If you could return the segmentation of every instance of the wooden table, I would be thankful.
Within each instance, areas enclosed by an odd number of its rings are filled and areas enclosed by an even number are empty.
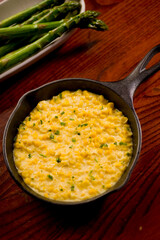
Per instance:
[[[134,97],[134,105],[142,126],[143,140],[141,155],[136,165],[129,181],[122,189],[106,197],[102,200],[89,205],[73,208],[67,208],[49,205],[42,202],[24,193],[15,183],[8,172],[5,165],[2,152],[2,144],[0,146],[0,240],[8,240],[45,239],[68,240],[79,239],[84,240],[89,239],[98,240],[102,239],[107,240],[156,240],[160,239],[160,177],[159,173],[160,155],[160,72],[158,72],[143,83],[137,90]],[[109,32],[98,32],[91,30],[79,30],[58,50],[49,54],[49,55],[27,69],[11,78],[1,83],[0,88],[1,95],[0,102],[0,141],[2,142],[2,137],[5,125],[18,100],[24,93],[41,85],[57,79],[73,77],[88,78],[100,81],[115,81],[123,78],[128,75],[136,65],[152,47],[160,43],[160,1],[152,0],[86,0],[86,9],[101,11],[101,19],[105,21],[109,27]],[[158,61],[159,55],[154,60]]]

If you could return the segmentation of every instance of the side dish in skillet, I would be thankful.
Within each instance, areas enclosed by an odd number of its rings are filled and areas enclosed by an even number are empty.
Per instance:
[[[68,91],[63,92],[49,100],[39,102],[35,109],[25,119],[19,127],[17,136],[14,145],[14,160],[19,173],[22,177],[27,185],[40,194],[51,199],[65,201],[76,201],[88,199],[98,195],[106,191],[114,185],[119,180],[126,168],[131,158],[132,152],[132,132],[127,119],[118,109],[114,108],[114,104],[106,100],[102,95],[99,95],[86,91],[79,90],[74,92]]]

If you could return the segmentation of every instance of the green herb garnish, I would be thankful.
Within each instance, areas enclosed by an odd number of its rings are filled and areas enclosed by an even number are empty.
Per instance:
[[[53,180],[53,176],[49,174],[50,175],[47,175],[50,180]]]
[[[40,123],[43,124],[43,122],[44,121],[40,120]]]
[[[33,128],[35,125],[35,123],[33,123]]]
[[[72,118],[69,119],[72,121],[74,121],[74,119]]]
[[[53,130],[51,129],[47,130],[50,132]]]
[[[64,111],[59,114],[63,115],[65,112]]]
[[[74,138],[72,138],[72,142],[76,142],[76,139]]]
[[[123,142],[119,142],[119,145],[127,145],[127,143]]]
[[[29,117],[28,120],[31,121],[31,117]]]
[[[58,118],[57,114],[55,117],[56,118]]]
[[[60,135],[60,131],[58,130],[56,130],[55,133],[55,135]]]
[[[63,191],[62,187],[60,190],[61,191]]]
[[[61,122],[60,121],[61,126],[65,126],[66,124],[67,123]]]
[[[54,136],[52,132],[50,135],[50,139],[54,139]]]
[[[73,145],[72,145],[68,148],[73,148]]]
[[[56,160],[57,163],[60,163],[61,161],[60,157],[57,157]]]
[[[71,187],[71,191],[74,191],[75,186],[73,184]]]
[[[39,155],[45,158],[46,158],[48,157],[42,154]]]
[[[95,158],[94,160],[98,163],[98,160]]]
[[[107,147],[108,147],[108,144],[104,143],[106,144],[102,144],[101,143],[100,148]]]
[[[92,169],[89,173],[89,177],[90,176],[92,180],[95,180],[94,176],[92,174],[93,170]]]
[[[131,154],[129,153],[125,154],[128,156],[131,156]]]
[[[31,158],[32,157],[30,153],[28,154],[28,158]]]
[[[114,142],[114,145],[117,145],[117,142]]]
[[[62,99],[62,93],[59,94],[60,99]]]
[[[102,110],[105,108],[102,106],[101,109]]]

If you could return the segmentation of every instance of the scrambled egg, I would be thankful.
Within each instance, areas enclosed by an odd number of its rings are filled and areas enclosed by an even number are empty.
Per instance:
[[[129,124],[127,123],[128,119],[118,109],[114,108],[114,104],[106,100],[102,95],[99,95],[86,91],[79,90],[74,92],[65,91],[54,97],[50,100],[39,102],[35,109],[30,113],[19,127],[17,136],[14,145],[14,161],[19,173],[22,177],[27,185],[39,194],[51,199],[63,201],[76,201],[88,199],[98,195],[108,190],[119,180],[126,168],[131,158],[132,152],[132,133]]]

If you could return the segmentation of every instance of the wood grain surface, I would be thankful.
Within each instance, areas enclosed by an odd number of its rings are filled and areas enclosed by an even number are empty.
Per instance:
[[[109,27],[109,31],[105,32],[98,32],[91,30],[79,30],[60,48],[22,72],[7,80],[0,84],[0,161],[0,240],[12,240],[43,239],[50,240],[54,239],[59,240],[73,240],[78,239],[85,240],[89,239],[98,240],[160,240],[160,141],[160,72],[158,72],[140,85],[136,91],[134,98],[134,105],[141,123],[143,136],[142,149],[140,156],[128,183],[120,190],[102,199],[91,204],[78,207],[59,207],[44,203],[24,193],[16,184],[8,172],[5,165],[2,152],[2,138],[5,125],[19,98],[26,92],[48,82],[58,79],[73,77],[88,78],[100,81],[116,81],[128,75],[136,65],[152,47],[160,43],[160,1],[152,0],[86,0],[86,9],[101,11],[101,19],[105,21]],[[152,62],[156,62],[160,60],[160,55],[158,55]]]

